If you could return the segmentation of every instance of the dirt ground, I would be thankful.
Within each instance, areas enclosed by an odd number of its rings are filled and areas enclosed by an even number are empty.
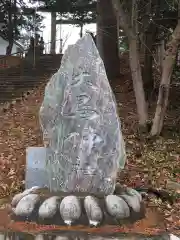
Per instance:
[[[180,137],[178,113],[179,106],[169,108],[166,118],[165,125],[165,129],[162,136],[154,139],[138,134],[137,127],[137,119],[135,99],[132,89],[132,84],[128,70],[122,77],[113,82],[112,86],[117,100],[119,114],[122,124],[122,130],[126,145],[127,161],[125,169],[119,174],[118,181],[128,186],[135,187],[147,187],[151,186],[157,188],[166,189],[168,181],[180,182]],[[21,100],[17,100],[10,106],[6,104],[1,107],[0,122],[0,203],[4,203],[11,196],[22,189],[24,182],[25,156],[27,147],[34,146],[43,146],[42,137],[40,129],[38,113],[43,97],[45,84],[30,92]],[[180,200],[175,199],[172,205],[150,194],[146,202],[148,209],[146,219],[136,224],[136,228],[145,229],[149,227],[160,228],[165,231],[168,230],[175,232],[180,230]],[[175,189],[173,193],[180,193],[180,189]]]

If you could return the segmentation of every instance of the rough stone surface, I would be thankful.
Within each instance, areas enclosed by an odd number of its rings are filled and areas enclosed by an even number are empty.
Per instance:
[[[126,194],[131,196],[135,196],[138,197],[140,203],[142,200],[142,195],[134,189],[132,188],[126,188]]]
[[[25,196],[31,193],[34,193],[32,192],[36,190],[40,187],[35,186],[31,188],[26,190],[22,193],[16,194],[13,198],[11,204],[14,208],[20,200]]]
[[[116,218],[117,219],[124,219],[129,217],[130,215],[130,210],[127,204],[121,197],[114,195],[108,195],[105,200],[106,207],[108,212],[111,216]]]
[[[15,214],[18,216],[22,216],[27,217],[32,214],[32,213],[35,208],[35,206],[38,202],[40,198],[39,195],[35,194],[31,194],[24,196],[18,203],[15,209]]]
[[[16,199],[17,201],[12,214],[16,217],[28,217],[29,220],[33,219],[35,221],[47,224],[46,220],[48,220],[48,224],[67,225],[67,224],[80,225],[90,226],[90,225],[95,227],[99,225],[103,226],[107,224],[114,225],[118,224],[113,220],[116,218],[127,219],[128,216],[130,220],[139,220],[144,216],[142,211],[143,209],[143,205],[141,199],[136,191],[132,191],[129,187],[127,191],[124,189],[116,195],[100,196],[93,196],[80,193],[76,193],[76,195],[72,195],[67,193],[62,193],[57,196],[52,194],[48,189],[43,193],[43,189],[32,188],[28,189],[21,193],[23,197],[18,199],[15,194],[12,203]],[[33,218],[32,212],[36,215]],[[29,194],[24,196],[25,192],[27,194],[29,191]],[[33,194],[32,191],[36,191]],[[39,194],[39,197],[36,196]]]
[[[48,218],[52,218],[56,213],[58,209],[59,205],[58,206],[59,202],[60,202],[58,197],[54,196],[52,197],[51,197],[45,200],[42,204],[39,209],[39,217],[44,219]]]
[[[97,226],[100,222],[101,224],[101,222],[103,218],[103,213],[101,209],[99,203],[98,205],[98,200],[91,196],[87,196],[86,198],[85,196],[84,203],[84,207],[89,221],[90,225]]]
[[[125,161],[125,151],[124,142],[122,136],[120,123],[116,107],[116,102],[107,78],[103,62],[99,54],[91,36],[87,34],[74,45],[69,46],[62,59],[60,69],[50,80],[46,87],[44,100],[40,109],[40,122],[43,130],[44,142],[49,145],[51,152],[47,157],[47,167],[51,190],[55,191],[59,190],[68,192],[77,191],[83,191],[91,193],[102,192],[105,194],[112,194],[114,190],[118,168],[123,168]]]
[[[62,218],[66,224],[70,225],[74,222],[78,220],[80,220],[79,219],[81,215],[82,211],[79,199],[77,197],[73,196],[68,196],[64,198],[60,204],[60,213]]]
[[[137,196],[129,196],[124,194],[120,196],[122,197],[121,198],[125,200],[125,201],[128,205],[128,206],[132,208],[134,212],[140,212],[141,206],[139,199]]]

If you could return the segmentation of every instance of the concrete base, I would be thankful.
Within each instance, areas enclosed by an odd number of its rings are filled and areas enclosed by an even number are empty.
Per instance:
[[[49,187],[49,183],[48,174],[46,168],[46,161],[45,163],[47,152],[48,154],[48,149],[44,147],[30,147],[26,149],[26,168],[25,181],[25,185],[26,189],[30,188],[34,186],[45,187]]]

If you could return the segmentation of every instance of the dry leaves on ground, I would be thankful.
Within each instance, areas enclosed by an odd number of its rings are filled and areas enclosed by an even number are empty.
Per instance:
[[[126,83],[129,89],[129,82],[127,81],[122,87],[118,82],[115,89],[119,110],[120,117],[122,121],[122,129],[126,144],[127,158],[127,163],[125,168],[120,174],[120,182],[132,187],[147,186],[151,186],[159,188],[166,188],[166,184],[168,180],[179,182],[180,178],[179,160],[180,158],[180,138],[177,134],[173,135],[169,135],[153,140],[146,138],[141,138],[136,132],[137,122],[136,107],[133,92],[126,89]],[[41,86],[36,89],[22,101],[17,101],[7,110],[3,110],[0,116],[0,196],[2,197],[11,195],[18,191],[20,191],[24,182],[25,158],[26,148],[30,146],[42,146],[42,138],[40,130],[38,113],[40,105],[43,99],[44,86]],[[171,229],[180,229],[180,217],[179,212],[180,206],[180,202],[176,201],[172,207],[167,203],[152,197],[148,203],[149,206],[155,208],[157,212],[163,215],[164,223],[165,227]],[[158,219],[158,215],[154,215],[154,219]],[[143,226],[148,226],[144,222]]]
[[[24,178],[26,148],[30,146],[42,146],[42,141],[39,123],[38,111],[43,98],[44,86],[40,86],[39,88],[33,91],[30,95],[25,97],[22,101],[17,101],[7,110],[1,107],[0,122],[0,172],[0,196],[10,195],[22,188]]]

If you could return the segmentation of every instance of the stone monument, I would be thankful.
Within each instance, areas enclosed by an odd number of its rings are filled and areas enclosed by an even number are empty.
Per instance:
[[[53,191],[61,190],[67,192],[78,191],[80,192],[85,191],[91,193],[101,192],[105,194],[112,194],[115,187],[117,173],[120,167],[123,168],[125,163],[125,148],[121,130],[121,126],[117,111],[115,99],[107,78],[104,65],[93,40],[89,33],[82,38],[78,40],[76,44],[68,47],[62,59],[60,69],[50,80],[46,87],[44,99],[40,111],[40,121],[45,141],[49,143],[49,148],[51,153],[47,159],[47,166],[51,189]]]
[[[41,175],[37,173],[35,179],[40,178],[44,175],[44,181],[49,180],[48,189],[41,189],[40,185],[36,182],[38,186],[28,189],[21,193],[15,195],[12,201],[13,214],[25,220],[32,220],[41,223],[45,220],[45,224],[74,225],[89,225],[94,226],[111,224],[118,225],[120,220],[124,219],[131,218],[132,213],[140,213],[142,198],[139,193],[132,189],[119,187],[118,192],[116,186],[116,196],[114,193],[116,182],[117,172],[124,167],[126,157],[124,142],[122,136],[120,123],[117,111],[115,99],[107,78],[104,65],[93,40],[91,36],[87,34],[74,45],[68,47],[63,57],[60,68],[57,73],[52,76],[45,89],[45,93],[44,100],[40,109],[40,121],[47,152],[40,161],[46,161],[46,167],[41,167]]]

